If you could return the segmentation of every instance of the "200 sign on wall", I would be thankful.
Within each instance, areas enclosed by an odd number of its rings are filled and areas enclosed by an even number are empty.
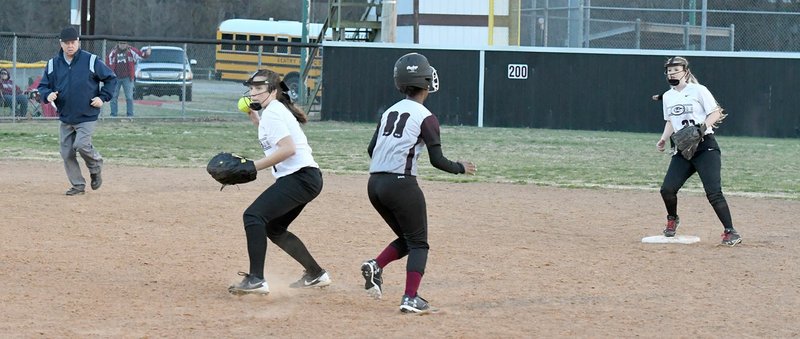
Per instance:
[[[508,64],[508,79],[528,79],[528,64]]]

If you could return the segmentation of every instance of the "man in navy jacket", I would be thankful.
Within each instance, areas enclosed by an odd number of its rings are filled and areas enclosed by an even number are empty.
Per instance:
[[[92,138],[103,103],[111,100],[117,81],[114,72],[109,69],[102,60],[95,55],[81,49],[78,30],[70,26],[61,30],[60,37],[61,49],[54,58],[50,59],[38,88],[39,92],[45,103],[55,103],[59,113],[60,125],[60,151],[68,178],[72,186],[65,194],[69,196],[84,194],[86,183],[77,160],[78,153],[85,161],[91,177],[91,186],[93,190],[99,189],[102,183],[101,173],[103,161],[101,156],[92,144]],[[103,87],[99,87],[102,81]]]

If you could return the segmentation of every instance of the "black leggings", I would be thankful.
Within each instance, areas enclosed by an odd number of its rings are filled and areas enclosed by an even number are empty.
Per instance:
[[[370,175],[368,183],[368,196],[373,206],[386,222],[392,230],[398,237],[390,245],[397,249],[400,258],[408,255],[406,271],[424,274],[429,248],[427,240],[428,231],[426,205],[425,198],[414,176],[385,173],[376,173]]]
[[[275,183],[266,189],[244,212],[243,218],[250,261],[250,274],[263,279],[264,267],[268,238],[302,265],[308,274],[315,275],[321,273],[322,269],[311,255],[301,240],[287,229],[290,224],[300,213],[308,202],[312,201],[321,192],[323,184],[322,175],[318,168],[310,167],[305,167],[289,175],[277,179]]]
[[[713,135],[707,135],[698,147],[698,151],[691,160],[687,160],[679,153],[673,155],[662,185],[660,192],[669,216],[677,216],[677,192],[696,171],[700,177],[708,200],[725,229],[733,229],[731,214],[725,198],[722,192],[721,181],[721,154],[717,143]]]

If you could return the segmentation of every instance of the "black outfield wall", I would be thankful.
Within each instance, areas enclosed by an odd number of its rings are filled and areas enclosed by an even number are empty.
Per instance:
[[[383,44],[336,44],[324,46],[322,119],[329,120],[374,122],[385,109],[404,97],[393,88],[392,69],[394,61],[405,53],[415,51],[426,55],[440,75],[441,89],[426,100],[426,106],[446,125],[478,125],[481,52],[484,56],[483,107],[483,126],[623,131],[660,133],[664,125],[661,104],[650,99],[653,94],[663,93],[669,88],[663,73],[663,63],[674,51],[650,51],[519,48],[487,50],[454,50],[405,47],[399,48]],[[729,116],[719,130],[720,135],[774,137],[800,137],[800,54],[759,54],[707,52],[684,52],[700,82],[709,88]],[[528,66],[528,79],[508,79],[508,64],[523,64]]]
[[[437,117],[442,124],[451,125],[477,125],[477,117],[478,52],[466,50],[428,50],[393,48],[372,48],[334,47],[324,46],[322,111],[321,116],[323,120],[329,120],[361,122],[377,122],[381,114],[392,105],[406,96],[394,88],[393,69],[395,61],[405,53],[416,52],[424,54],[437,71],[442,85],[439,91],[430,95],[425,104]]]

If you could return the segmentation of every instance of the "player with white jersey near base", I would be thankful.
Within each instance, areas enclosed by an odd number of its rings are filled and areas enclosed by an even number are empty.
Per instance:
[[[698,125],[703,138],[693,156],[689,160],[675,148],[660,191],[667,211],[667,222],[663,232],[665,237],[674,237],[680,221],[677,212],[677,194],[688,178],[697,172],[701,179],[708,200],[724,228],[721,245],[734,246],[741,242],[741,237],[734,228],[730,210],[722,191],[721,180],[721,155],[720,148],[714,136],[714,127],[718,125],[725,116],[722,109],[708,89],[699,83],[689,68],[688,60],[682,57],[671,57],[664,66],[667,80],[671,87],[661,97],[663,101],[663,116],[666,121],[662,135],[656,145],[658,151],[665,151],[666,142],[673,133],[689,126]]]

